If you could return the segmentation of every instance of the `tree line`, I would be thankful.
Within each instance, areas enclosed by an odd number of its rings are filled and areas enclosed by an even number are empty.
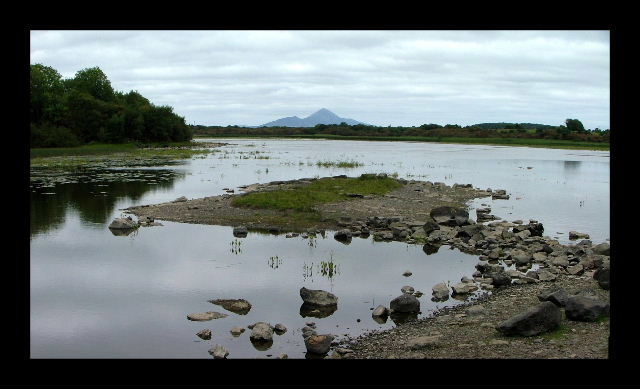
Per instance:
[[[234,126],[213,126],[191,125],[193,132],[198,135],[219,136],[249,135],[247,136],[328,135],[372,137],[400,137],[404,136],[441,138],[446,137],[481,138],[508,138],[551,139],[570,140],[596,142],[609,142],[609,130],[601,130],[597,128],[593,130],[586,130],[581,122],[577,119],[567,119],[563,125],[555,126],[530,123],[484,123],[465,126],[454,124],[441,125],[432,123],[414,127],[391,126],[383,127],[363,124],[349,125],[345,123],[337,124],[319,124],[313,127],[260,127],[254,128]]]
[[[40,64],[30,65],[30,137],[31,147],[70,147],[93,142],[108,143],[141,142],[173,142],[186,141],[192,138],[192,129],[186,125],[184,117],[177,115],[170,106],[156,106],[135,90],[125,93],[114,90],[104,72],[98,67],[86,68],[77,72],[73,78],[63,79],[59,72],[51,67]]]

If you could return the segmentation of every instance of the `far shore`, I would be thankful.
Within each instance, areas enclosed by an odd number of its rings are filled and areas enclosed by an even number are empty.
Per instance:
[[[420,142],[454,144],[469,144],[503,146],[545,148],[579,150],[610,151],[610,143],[585,142],[565,140],[526,138],[473,138],[451,137],[417,137],[413,136],[399,137],[393,137],[351,136],[329,135],[237,135],[199,135],[194,135],[194,139],[230,139],[234,138],[243,139],[310,139],[333,140],[383,141]]]

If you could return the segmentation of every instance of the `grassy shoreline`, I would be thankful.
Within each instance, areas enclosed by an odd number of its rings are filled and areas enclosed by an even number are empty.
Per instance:
[[[468,144],[525,147],[553,148],[562,149],[592,150],[599,151],[610,151],[610,144],[606,143],[586,142],[565,140],[526,138],[474,138],[452,137],[426,137],[412,136],[394,137],[352,136],[328,135],[246,135],[194,135],[194,139],[203,139],[207,138],[214,139],[236,138],[247,139],[315,139],[338,140],[388,141],[422,142],[441,143]]]

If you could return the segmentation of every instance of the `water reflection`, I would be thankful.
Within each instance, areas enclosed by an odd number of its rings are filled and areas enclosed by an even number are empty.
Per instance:
[[[412,321],[416,321],[418,318],[418,312],[404,313],[395,312],[390,315],[390,317],[394,324],[399,325],[407,323]]]
[[[337,309],[337,305],[324,306],[320,306],[314,305],[307,303],[303,303],[300,307],[300,316],[304,318],[307,317],[324,318],[332,315]]]
[[[117,202],[124,198],[132,200],[137,200],[150,191],[161,189],[172,189],[178,173],[168,170],[145,170],[142,176],[131,173],[124,173],[120,171],[114,175],[107,174],[103,171],[99,172],[70,174],[63,179],[57,176],[59,183],[51,183],[43,176],[35,176],[31,178],[30,213],[31,237],[57,229],[64,224],[68,211],[73,210],[77,212],[82,222],[88,224],[105,224],[111,216]],[[137,176],[141,180],[134,180]],[[114,181],[102,181],[118,179]]]
[[[583,163],[580,161],[571,161],[565,160],[563,163],[563,170],[566,176],[567,175],[577,175],[579,170],[580,170],[580,165]]]
[[[440,248],[440,245],[426,244],[423,247],[423,251],[428,255],[434,254],[438,252]]]

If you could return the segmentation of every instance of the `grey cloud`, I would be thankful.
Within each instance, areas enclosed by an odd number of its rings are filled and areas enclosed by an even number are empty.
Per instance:
[[[31,63],[41,63],[54,67],[67,78],[84,67],[100,66],[118,90],[137,90],[155,103],[170,105],[190,123],[227,125],[232,124],[258,125],[284,116],[305,116],[322,107],[327,107],[341,116],[379,125],[418,125],[428,122],[470,124],[485,121],[534,121],[549,124],[560,124],[568,117],[580,118],[587,127],[609,128],[609,31],[398,31],[33,31],[31,37]]]

